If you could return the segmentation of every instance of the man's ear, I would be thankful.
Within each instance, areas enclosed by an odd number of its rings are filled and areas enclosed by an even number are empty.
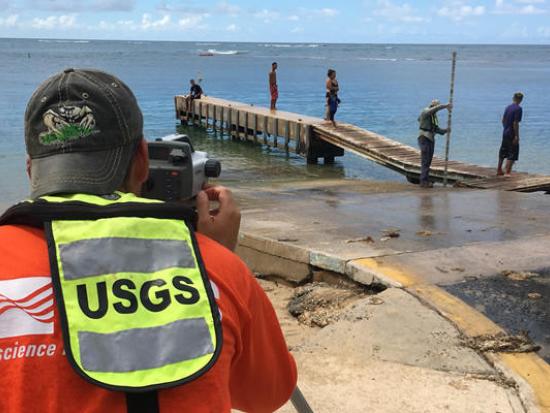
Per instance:
[[[149,164],[148,145],[146,139],[142,138],[135,153],[133,161],[132,172],[134,175],[134,179],[141,185],[147,180],[149,171]]]
[[[26,158],[26,170],[28,178],[31,179],[31,166],[32,162],[30,157],[28,155]]]

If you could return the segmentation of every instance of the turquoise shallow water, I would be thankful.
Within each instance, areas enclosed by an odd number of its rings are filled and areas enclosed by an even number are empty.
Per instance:
[[[451,50],[458,51],[457,77],[451,158],[484,165],[494,165],[501,137],[500,118],[514,91],[521,90],[526,94],[519,170],[550,174],[548,140],[550,132],[550,46],[347,45],[301,44],[88,41],[0,39],[0,191],[4,200],[10,202],[25,196],[27,192],[24,170],[23,117],[27,100],[37,85],[49,75],[66,67],[95,67],[115,73],[134,89],[144,113],[146,136],[153,138],[174,132],[177,124],[174,118],[173,95],[187,90],[189,77],[201,77],[206,94],[261,105],[268,105],[267,73],[273,59],[279,62],[280,109],[318,116],[322,116],[325,73],[329,67],[336,69],[340,83],[342,104],[337,115],[338,119],[359,125],[412,145],[416,145],[418,112],[435,96],[445,101],[448,97]],[[224,160],[224,177],[233,180],[309,179],[317,177],[348,177],[401,180],[399,175],[352,155],[340,159],[334,167],[306,167],[303,159],[265,148],[237,143],[209,136],[201,130],[185,131],[192,134],[199,148],[206,149]],[[199,52],[209,50],[216,55],[200,58]],[[439,140],[436,151],[443,152],[443,141]],[[446,123],[446,113],[440,119]]]

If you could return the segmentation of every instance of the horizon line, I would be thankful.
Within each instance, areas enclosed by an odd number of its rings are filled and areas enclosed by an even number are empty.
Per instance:
[[[167,39],[163,40],[155,39],[109,39],[87,38],[59,37],[5,37],[0,35],[0,40],[58,40],[81,41],[114,42],[144,42],[159,43],[163,42],[176,43],[220,43],[243,44],[259,44],[263,43],[276,44],[309,44],[332,45],[403,45],[414,46],[418,45],[425,46],[550,46],[550,43],[471,43],[455,43],[451,42],[445,43],[413,42],[337,42],[311,41],[256,41],[252,42],[248,41],[212,40],[177,40]]]

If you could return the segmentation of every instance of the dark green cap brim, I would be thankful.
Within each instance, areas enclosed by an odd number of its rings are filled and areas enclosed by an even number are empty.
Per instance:
[[[60,193],[87,193],[99,195],[109,194],[120,188],[124,181],[132,158],[134,154],[134,145],[120,146],[114,149],[104,151],[84,152],[62,153],[45,157],[31,159],[31,198],[36,198],[45,195]]]

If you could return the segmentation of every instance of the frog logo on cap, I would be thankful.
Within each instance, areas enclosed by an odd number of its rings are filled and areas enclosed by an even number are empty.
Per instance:
[[[98,132],[95,128],[96,121],[92,109],[86,105],[82,106],[70,105],[60,105],[57,111],[50,109],[43,114],[43,120],[44,124],[47,128],[47,132],[42,132],[39,136],[40,142],[45,145],[50,145],[62,143],[82,138]]]

